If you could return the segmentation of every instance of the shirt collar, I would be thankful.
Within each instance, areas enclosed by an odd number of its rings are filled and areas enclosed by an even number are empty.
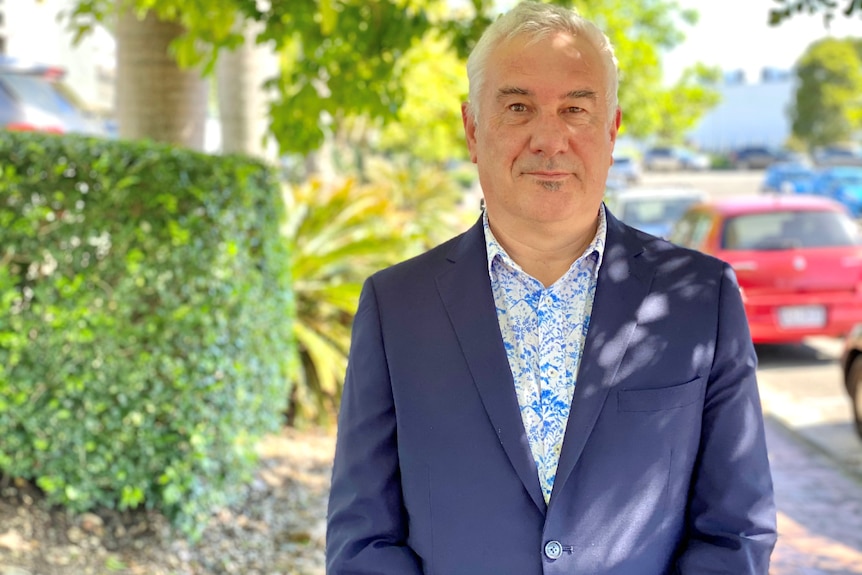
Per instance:
[[[484,235],[485,239],[489,274],[493,280],[492,264],[498,259],[503,263],[517,270],[521,270],[495,238],[490,228],[487,213],[483,211],[482,218]],[[596,234],[581,256],[576,261],[591,254],[596,253],[596,263],[593,274],[597,274],[603,260],[607,231],[607,221],[604,204],[601,204],[599,210],[599,219]]]

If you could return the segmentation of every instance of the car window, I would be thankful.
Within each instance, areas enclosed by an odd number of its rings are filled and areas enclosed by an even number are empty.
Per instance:
[[[835,178],[837,184],[846,186],[853,185],[853,186],[862,185],[862,172],[858,173],[846,173],[839,175]]]
[[[653,148],[648,152],[650,156],[663,157],[670,157],[672,154],[672,150],[668,148]]]
[[[698,249],[702,248],[712,226],[712,216],[708,213],[697,211],[692,211],[684,215],[677,223],[671,233],[670,237],[670,241],[687,248]]]
[[[22,74],[11,74],[5,73],[0,75],[0,80],[11,94],[19,101],[26,103],[47,112],[60,116],[64,116],[75,113],[75,109],[72,103],[65,98],[52,86],[51,82],[37,76]]]
[[[7,124],[17,117],[18,113],[18,107],[16,101],[3,86],[0,82],[0,126]]]
[[[859,241],[858,229],[850,218],[838,212],[826,211],[793,211],[789,210],[764,213],[740,215],[727,220],[724,227],[721,244],[724,250],[774,250],[858,245]]]
[[[628,224],[636,227],[643,225],[657,224],[675,221],[680,218],[687,208],[696,201],[696,198],[656,198],[633,200],[625,203],[621,219]]]

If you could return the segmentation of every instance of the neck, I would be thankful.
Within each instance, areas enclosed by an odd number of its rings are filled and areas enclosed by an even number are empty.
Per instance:
[[[514,261],[527,273],[541,282],[546,287],[550,286],[566,273],[574,261],[582,255],[594,238],[598,227],[598,217],[594,218],[578,230],[572,231],[570,222],[555,225],[525,226],[508,227],[495,225],[495,221],[489,213],[489,225],[496,239]]]

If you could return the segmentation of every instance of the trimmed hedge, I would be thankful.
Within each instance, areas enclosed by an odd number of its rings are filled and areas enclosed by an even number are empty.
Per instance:
[[[34,480],[51,500],[77,512],[102,506],[127,510],[143,505],[163,511],[188,535],[200,532],[211,509],[228,502],[250,475],[255,461],[255,439],[280,426],[288,391],[288,362],[293,309],[285,245],[278,231],[285,212],[277,182],[266,166],[243,157],[216,157],[149,143],[0,132],[0,474]]]

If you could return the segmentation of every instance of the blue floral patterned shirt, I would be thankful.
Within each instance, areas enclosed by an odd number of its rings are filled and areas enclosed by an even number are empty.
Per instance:
[[[499,324],[513,377],[522,419],[537,468],[544,499],[548,503],[552,491],[564,434],[570,411],[579,366],[589,325],[599,269],[603,256],[607,226],[605,211],[602,204],[596,236],[585,251],[561,278],[547,288],[538,280],[527,274],[510,257],[494,237],[489,227],[487,214],[482,215],[491,283]]]

